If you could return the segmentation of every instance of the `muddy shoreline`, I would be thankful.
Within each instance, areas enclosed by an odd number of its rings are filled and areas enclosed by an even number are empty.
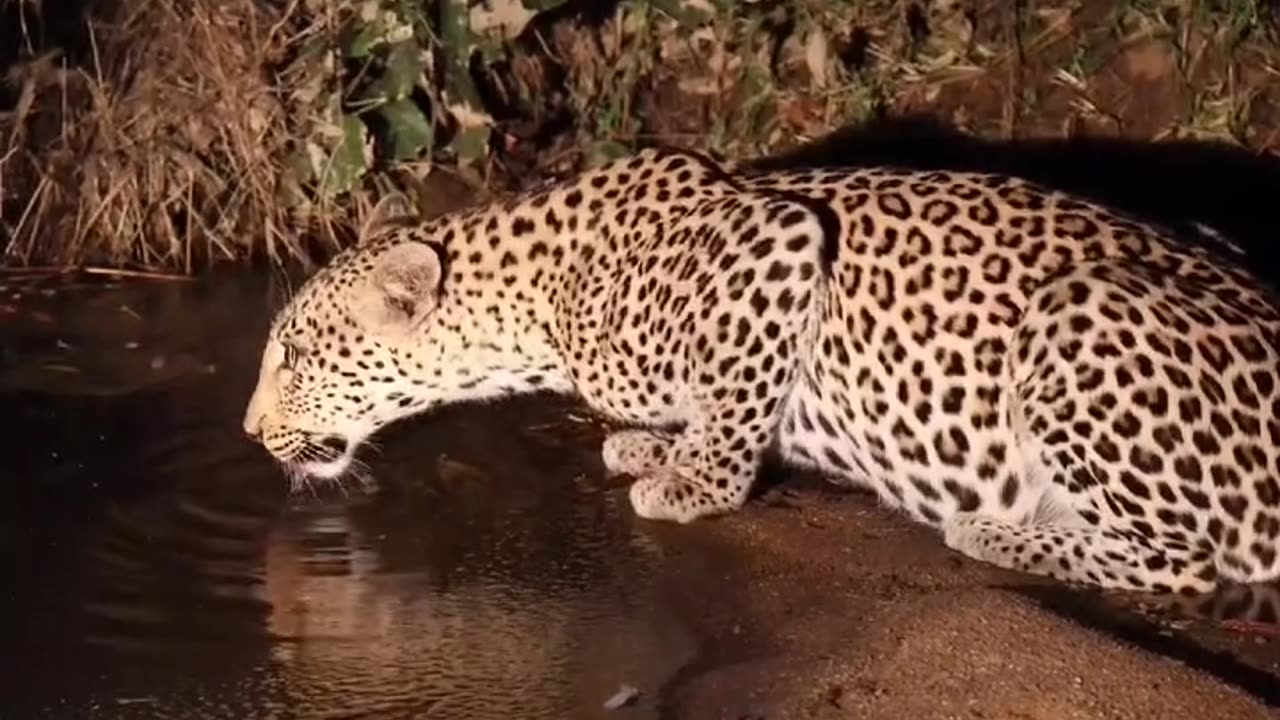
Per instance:
[[[1280,651],[1274,638],[1188,627],[1176,629],[1085,593],[976,564],[945,549],[934,534],[878,507],[872,497],[807,481],[777,486],[737,515],[689,527],[656,530],[672,548],[665,571],[669,600],[698,638],[704,651],[663,690],[662,717],[699,719],[834,718],[1154,718],[1162,717],[1241,718],[1280,717],[1275,690]]]

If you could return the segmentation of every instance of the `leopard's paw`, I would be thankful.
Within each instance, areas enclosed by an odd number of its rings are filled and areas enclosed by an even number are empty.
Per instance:
[[[647,430],[624,430],[610,434],[604,441],[601,452],[603,462],[608,473],[612,475],[626,474],[638,477],[666,465],[674,439],[670,436]]]
[[[629,491],[629,498],[636,515],[647,519],[673,521],[684,524],[704,516],[723,512],[729,508],[719,506],[705,490],[678,470],[673,468],[662,468],[648,471],[643,477],[632,484]]]

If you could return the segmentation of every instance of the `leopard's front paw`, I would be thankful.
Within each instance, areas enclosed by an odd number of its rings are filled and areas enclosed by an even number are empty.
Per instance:
[[[609,435],[604,441],[601,452],[602,459],[606,469],[612,475],[624,474],[638,477],[664,466],[668,463],[670,449],[674,441],[673,437],[646,430],[623,430]]]
[[[681,471],[673,468],[660,468],[649,472],[641,479],[632,484],[629,491],[629,498],[636,515],[647,519],[673,521],[684,524],[704,516],[725,511],[696,482],[684,476]]]

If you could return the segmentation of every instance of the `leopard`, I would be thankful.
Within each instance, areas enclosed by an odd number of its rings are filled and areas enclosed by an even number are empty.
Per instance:
[[[741,510],[768,459],[873,493],[882,505],[939,533],[946,548],[984,564],[1077,586],[1178,596],[1208,593],[1221,583],[1258,583],[1277,578],[1280,529],[1280,315],[1274,292],[1227,243],[1200,242],[1119,210],[1008,174],[866,166],[754,169],[683,148],[653,146],[542,185],[432,217],[389,222],[337,254],[306,280],[272,320],[242,430],[294,476],[338,482],[358,463],[356,452],[387,424],[448,405],[543,392],[571,396],[612,423],[600,451],[604,472],[628,482],[627,498],[639,519],[682,523]]]

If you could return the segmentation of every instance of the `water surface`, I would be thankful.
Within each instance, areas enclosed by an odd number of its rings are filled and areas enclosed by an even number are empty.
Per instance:
[[[636,524],[621,494],[598,487],[597,444],[570,420],[572,407],[546,398],[450,410],[398,426],[379,439],[380,451],[365,456],[378,480],[377,490],[288,497],[280,471],[238,432],[274,295],[259,279],[215,278],[197,283],[131,283],[118,286],[11,283],[0,292],[0,399],[8,420],[0,466],[0,616],[4,617],[5,679],[0,685],[0,718],[584,718],[616,716],[600,706],[624,682],[644,691],[626,717],[655,717],[655,694],[692,654],[691,640],[664,610],[650,580],[661,551]]]

